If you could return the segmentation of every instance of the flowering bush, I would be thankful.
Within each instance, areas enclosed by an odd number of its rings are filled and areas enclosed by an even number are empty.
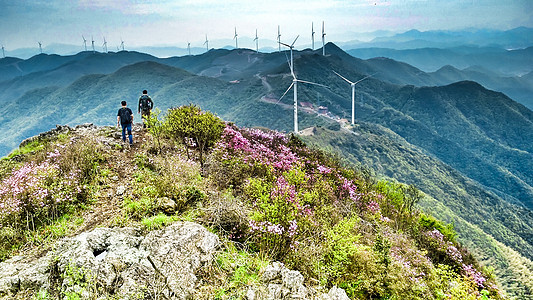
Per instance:
[[[227,222],[218,221],[229,239],[245,243],[253,250],[257,250],[276,260],[281,260],[288,266],[306,273],[306,277],[316,278],[325,286],[337,285],[345,289],[351,299],[452,299],[474,295],[471,299],[480,298],[482,290],[489,290],[490,297],[499,298],[496,287],[483,283],[484,275],[471,264],[472,258],[455,241],[453,226],[444,224],[416,210],[414,205],[422,195],[414,187],[382,181],[376,182],[351,169],[342,168],[340,162],[320,152],[309,149],[295,136],[288,137],[276,132],[269,132],[226,125],[208,160],[206,172],[218,187],[225,190],[242,208],[242,214],[228,211]]]
[[[256,247],[273,251],[278,256],[294,250],[299,241],[307,235],[313,234],[324,220],[330,220],[335,217],[334,206],[352,206],[359,201],[361,197],[353,178],[347,178],[336,169],[306,155],[310,153],[308,149],[294,143],[282,134],[275,132],[266,132],[255,129],[241,129],[229,124],[224,130],[221,139],[215,147],[208,170],[210,174],[220,179],[220,173],[235,175],[226,177],[226,186],[230,185],[247,198],[254,209],[250,217],[248,234]]]
[[[24,230],[36,230],[59,218],[89,199],[87,187],[98,172],[99,162],[103,160],[103,155],[98,144],[91,139],[81,138],[69,139],[65,135],[61,140],[49,141],[37,150],[28,155],[18,158],[22,161],[12,168],[10,172],[5,174],[0,182],[0,232],[9,234],[0,237],[0,260],[9,255],[10,251],[25,242],[26,238],[31,235]]]

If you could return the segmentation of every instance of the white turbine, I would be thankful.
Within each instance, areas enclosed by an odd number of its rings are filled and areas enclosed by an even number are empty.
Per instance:
[[[123,52],[125,50],[124,46],[124,42],[121,37],[121,45],[120,46]]]
[[[190,42],[188,42],[188,47],[187,45],[188,50],[188,54],[190,57],[191,53],[190,46]]]
[[[107,43],[105,37],[103,37],[104,42],[103,43],[102,45],[104,52],[105,53],[109,52],[107,50]]]
[[[278,52],[281,52],[281,42],[280,38],[281,36],[280,31],[280,27],[278,24],[278,33],[277,37],[278,45],[279,47]]]
[[[293,78],[293,80],[290,86],[280,98],[278,102],[282,100],[282,99],[288,92],[291,88],[295,88],[293,89],[294,109],[294,134],[298,134],[299,130],[298,129],[298,111],[297,88],[297,83],[299,82],[314,85],[325,87],[327,88],[327,86],[320,84],[312,82],[297,79],[295,75],[293,65],[294,65],[292,53],[292,49],[294,48],[294,44],[298,37],[298,35],[291,45],[279,42],[281,43],[279,44],[289,47],[291,51],[291,62],[289,66],[290,66],[291,74]]]
[[[256,51],[258,54],[258,39],[257,28],[256,30],[256,34],[254,40],[256,43]]]
[[[87,51],[87,41],[84,37],[83,34],[82,37],[84,44],[85,51]]]
[[[42,42],[39,41],[38,43],[40,51],[41,55],[42,53]]]
[[[95,43],[93,36],[91,38],[92,40],[91,41],[92,45],[93,53],[95,53],[95,47],[94,43]]]
[[[3,58],[5,58],[5,49],[3,44],[2,47]]]
[[[312,50],[314,50],[314,35],[315,33],[313,23],[312,21]]]
[[[208,42],[207,33],[206,35],[206,39],[204,43],[205,46],[206,44],[206,50],[208,53],[209,49]]]
[[[368,78],[378,73],[376,73],[367,76],[355,82],[353,82],[347,79],[335,71],[333,71],[333,72],[351,85],[352,91],[352,107],[351,124],[354,125],[355,123],[355,86],[359,83]]]
[[[238,49],[238,37],[236,29],[236,26],[235,28],[235,32],[233,40],[234,38],[235,40],[235,48]]]
[[[325,35],[326,35],[324,27],[324,22],[323,20],[322,27],[322,39],[323,49],[322,53],[323,51],[323,56],[325,56]]]

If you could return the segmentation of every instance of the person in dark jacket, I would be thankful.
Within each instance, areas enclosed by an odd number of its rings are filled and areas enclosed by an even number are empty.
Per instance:
[[[139,99],[138,109],[138,113],[140,113],[143,120],[143,128],[147,127],[146,126],[146,121],[144,121],[150,117],[150,115],[151,111],[153,107],[153,102],[151,98],[147,95],[147,90],[143,90],[142,94]]]
[[[122,139],[125,143],[126,139],[126,129],[129,139],[129,145],[133,145],[132,131],[133,117],[133,113],[130,108],[127,107],[127,103],[126,101],[122,101],[121,103],[122,107],[118,110],[117,117],[117,128],[120,124],[122,127]]]

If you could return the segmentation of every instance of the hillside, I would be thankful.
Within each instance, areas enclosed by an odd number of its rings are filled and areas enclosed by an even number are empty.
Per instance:
[[[379,49],[374,48],[349,50],[348,53],[356,57],[366,59],[367,62],[372,62],[378,67],[376,77],[397,84],[408,84],[418,86],[425,86],[446,85],[460,81],[468,80],[477,82],[490,89],[502,92],[530,109],[533,109],[533,101],[531,97],[533,90],[532,84],[523,75],[532,71],[533,59],[533,47],[515,50],[506,50],[495,48],[462,47],[453,49],[426,48],[405,50]]]
[[[2,258],[16,256],[1,263],[0,295],[7,299],[82,297],[152,297],[208,299],[227,299],[237,297],[283,299],[287,295],[308,299],[366,299],[371,298],[440,299],[444,296],[451,299],[504,299],[503,295],[489,272],[481,267],[468,251],[456,242],[454,228],[425,214],[414,207],[421,196],[415,188],[372,178],[362,171],[342,164],[327,153],[307,147],[296,136],[286,136],[277,132],[236,127],[192,106],[185,106],[170,111],[159,120],[153,119],[148,133],[135,125],[135,145],[128,149],[119,141],[117,128],[88,126],[62,127],[34,138],[9,157],[1,160],[1,200],[5,208],[0,215],[2,224]],[[191,139],[195,144],[182,144],[182,136]],[[206,229],[190,221],[201,223]]]
[[[381,134],[388,138],[379,140],[385,145],[398,137],[411,147],[433,159],[428,165],[444,163],[437,176],[431,167],[422,168],[416,163],[404,165],[397,172],[403,174],[401,178],[394,176],[394,169],[378,168],[376,172],[404,182],[425,185],[424,192],[434,199],[427,212],[446,220],[457,220],[460,242],[471,246],[472,251],[483,261],[504,268],[497,273],[501,281],[509,284],[507,291],[513,293],[527,290],[525,281],[511,279],[517,271],[515,262],[531,258],[532,239],[528,225],[532,221],[531,210],[521,206],[531,205],[531,136],[531,111],[502,94],[488,90],[474,82],[461,82],[445,86],[416,87],[396,85],[379,79],[377,74],[357,85],[357,120],[379,125],[396,135]],[[285,58],[286,52],[255,55],[252,51],[240,50],[217,50],[198,56],[167,59],[168,63],[182,64],[191,71],[208,74],[215,77],[199,76],[159,62],[142,62],[126,66],[110,74],[87,75],[64,87],[50,87],[29,91],[8,108],[3,107],[0,125],[6,129],[2,142],[7,152],[21,140],[53,127],[57,124],[76,124],[90,122],[100,125],[113,124],[119,101],[126,100],[134,109],[140,90],[147,89],[161,110],[190,103],[195,103],[241,126],[259,126],[288,132],[292,129],[293,102],[291,93],[279,102],[280,97],[290,85],[292,79]],[[304,84],[298,85],[298,101],[312,105],[299,110],[300,128],[319,126],[337,131],[342,127],[339,118],[348,118],[350,114],[350,87],[330,70],[334,70],[354,80],[373,74],[378,66],[376,60],[363,60],[352,57],[332,44],[327,44],[328,57],[312,51],[295,51],[295,72],[299,79],[327,84],[328,88],[309,86]],[[377,143],[359,155],[361,160],[375,161],[382,155],[394,151]],[[386,59],[380,68],[384,71],[395,66],[402,70],[418,72],[416,68]],[[477,214],[468,214],[461,201],[476,202]],[[342,150],[344,156],[356,155],[356,147]],[[319,115],[316,108],[327,105],[328,115]],[[400,155],[397,159],[391,153],[390,164],[394,165],[395,159],[404,160]],[[331,147],[338,147],[333,140]]]
[[[324,148],[343,157],[351,163],[368,168],[374,174],[379,174],[385,178],[415,185],[423,192],[432,197],[426,197],[419,203],[423,210],[438,216],[447,222],[453,224],[458,233],[458,240],[472,250],[481,261],[496,267],[495,272],[505,286],[511,290],[515,296],[524,292],[524,287],[516,287],[513,282],[520,278],[526,283],[529,275],[523,276],[520,265],[531,265],[533,249],[531,242],[533,229],[527,220],[533,218],[531,211],[509,203],[494,193],[488,192],[482,186],[466,177],[441,161],[424,153],[421,149],[410,144],[402,138],[384,127],[363,122],[351,130],[332,131],[324,128],[316,128],[308,135],[301,137],[305,142],[320,148]],[[508,249],[496,241],[506,241],[506,245],[516,244],[510,248],[525,250],[521,252],[524,257],[505,255]],[[447,199],[442,202],[436,199]]]

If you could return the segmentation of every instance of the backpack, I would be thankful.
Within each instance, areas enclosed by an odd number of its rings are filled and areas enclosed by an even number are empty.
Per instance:
[[[120,120],[121,124],[130,124],[132,121],[131,114],[132,114],[130,109],[126,108],[121,108],[119,111]]]
[[[141,102],[140,104],[141,110],[146,111],[150,110],[151,108],[151,107],[150,103],[152,102],[149,96],[143,95],[140,100]]]

